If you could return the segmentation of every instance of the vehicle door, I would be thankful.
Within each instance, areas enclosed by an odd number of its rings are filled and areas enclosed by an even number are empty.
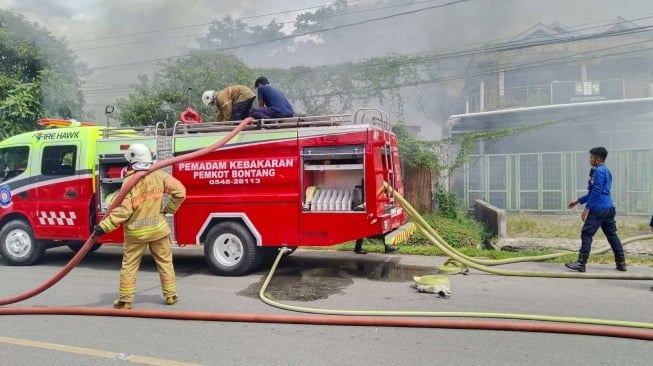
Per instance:
[[[39,172],[37,176],[36,192],[37,218],[35,224],[42,239],[81,239],[89,233],[89,195],[84,188],[85,178],[80,175],[84,173],[80,166],[80,145],[76,142],[69,142],[62,144],[44,145],[41,152]]]
[[[0,148],[0,211],[0,218],[11,212],[18,212],[27,216],[31,222],[34,220],[35,211],[33,207],[33,197],[29,190],[32,184],[30,169],[30,149],[29,145],[18,145],[14,146],[8,146]]]

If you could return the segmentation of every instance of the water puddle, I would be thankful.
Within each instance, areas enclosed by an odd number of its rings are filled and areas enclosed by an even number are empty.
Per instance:
[[[437,273],[435,268],[398,266],[395,261],[346,261],[341,258],[335,260],[327,258],[321,259],[295,259],[291,257],[286,261],[281,263],[266,290],[266,296],[274,300],[310,301],[325,299],[332,295],[342,294],[344,289],[352,285],[355,279],[366,279],[374,281],[397,282],[411,282],[414,276]],[[238,293],[238,295],[257,298],[261,287],[268,273],[269,266],[261,274],[261,280],[251,285],[246,289]]]

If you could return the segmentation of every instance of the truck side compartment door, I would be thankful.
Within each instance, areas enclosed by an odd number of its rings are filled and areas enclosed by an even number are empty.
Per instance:
[[[80,148],[79,143],[65,143],[67,144],[44,145],[41,153],[40,166],[35,167],[41,171],[37,173],[36,201],[37,205],[35,228],[39,238],[46,239],[82,239],[88,236],[89,230],[89,210],[88,203],[90,199],[89,189],[85,189],[84,185],[91,185],[91,177],[83,175],[83,169],[80,169]]]

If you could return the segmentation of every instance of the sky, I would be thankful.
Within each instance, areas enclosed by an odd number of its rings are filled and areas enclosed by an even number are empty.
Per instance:
[[[273,18],[278,22],[292,22],[299,13],[332,3],[327,0],[210,0],[179,1],[175,0],[0,0],[0,8],[12,9],[48,30],[58,38],[65,38],[71,48],[93,71],[86,81],[84,92],[88,110],[94,111],[97,120],[104,120],[104,106],[113,103],[117,97],[126,95],[126,84],[135,83],[138,74],[153,72],[153,63],[133,64],[143,61],[182,55],[197,46],[195,39],[205,33],[208,25],[212,20],[230,16],[253,25],[268,24]],[[509,39],[537,23],[549,24],[557,20],[569,26],[586,27],[620,17],[631,19],[653,16],[653,3],[649,0],[472,0],[457,2],[453,0],[412,0],[413,6],[406,6],[411,0],[348,0],[349,5],[379,8],[400,4],[404,6],[362,13],[352,17],[350,22],[454,2],[455,4],[343,29],[349,37],[335,49],[285,58],[245,60],[252,66],[262,63],[267,66],[284,67],[353,61],[393,53],[408,53],[432,51],[476,45],[484,42]]]

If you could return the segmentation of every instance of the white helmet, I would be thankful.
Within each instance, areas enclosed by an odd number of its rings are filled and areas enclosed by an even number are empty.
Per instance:
[[[140,143],[136,143],[131,145],[128,149],[125,154],[125,158],[132,166],[133,170],[148,170],[152,163],[152,154],[148,147]]]
[[[208,90],[204,92],[202,96],[202,102],[207,106],[213,103],[214,101],[214,90]]]

